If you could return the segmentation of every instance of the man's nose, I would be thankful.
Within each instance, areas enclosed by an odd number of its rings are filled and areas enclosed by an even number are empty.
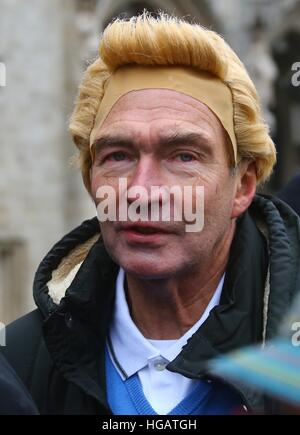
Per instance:
[[[160,166],[159,161],[155,160],[152,156],[143,156],[139,161],[131,178],[127,179],[127,188],[133,192],[137,191],[142,187],[147,193],[148,197],[148,201],[150,204],[150,196],[152,201],[157,201],[161,202],[160,194],[155,194],[155,190],[151,192],[151,188],[154,186],[158,186],[160,187],[164,185],[164,177]],[[128,198],[128,202],[133,202],[139,196],[138,193],[136,198]]]

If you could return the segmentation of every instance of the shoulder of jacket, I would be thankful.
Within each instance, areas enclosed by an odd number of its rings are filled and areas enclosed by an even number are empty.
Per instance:
[[[6,345],[1,348],[1,351],[21,379],[30,390],[34,381],[34,377],[38,371],[39,373],[38,367],[42,365],[46,370],[51,364],[50,357],[44,342],[42,325],[43,327],[43,320],[42,316],[38,310],[34,310],[28,314],[14,321],[6,327]]]

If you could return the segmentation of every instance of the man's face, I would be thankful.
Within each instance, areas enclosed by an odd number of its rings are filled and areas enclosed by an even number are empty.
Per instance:
[[[91,183],[92,193],[96,206],[100,201],[95,197],[99,187],[105,185],[113,187],[117,194],[117,210],[118,212],[119,178],[126,178],[128,189],[134,186],[142,186],[150,193],[151,186],[194,186],[204,186],[204,228],[197,232],[186,232],[186,222],[172,220],[168,222],[142,222],[159,230],[152,234],[154,230],[128,226],[131,222],[107,221],[101,223],[101,231],[106,248],[113,259],[128,272],[142,277],[157,278],[165,278],[183,275],[192,269],[198,268],[201,262],[213,261],[232,227],[234,203],[237,187],[237,178],[230,173],[228,152],[229,148],[227,136],[219,120],[209,108],[197,100],[172,90],[147,89],[126,94],[116,103],[95,135],[95,153],[91,173]],[[195,204],[196,199],[194,194],[190,201]],[[128,207],[132,201],[128,200]]]

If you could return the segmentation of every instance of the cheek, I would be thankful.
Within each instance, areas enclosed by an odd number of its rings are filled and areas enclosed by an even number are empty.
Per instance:
[[[98,184],[96,180],[94,179],[96,178],[92,178],[91,181],[91,190],[92,196],[94,200],[95,203],[96,197],[96,193],[98,188],[100,184]]]
[[[193,191],[193,204],[197,203],[196,202],[198,197],[195,193],[200,186],[203,192],[203,196],[204,204],[207,205],[216,201],[220,195],[220,190],[222,190],[222,183],[219,176],[212,172],[206,175],[202,174],[201,176],[194,180],[192,185]]]
[[[93,166],[92,165],[91,172],[91,187],[92,195],[95,201],[97,188],[103,184],[103,177],[98,173],[96,168]]]
[[[230,216],[233,203],[235,190],[234,189],[234,180],[230,175],[226,174],[218,174],[220,175],[215,177],[213,173],[211,176],[201,180],[201,181],[196,184],[204,187],[204,212],[206,217],[210,220],[215,218],[217,220],[219,216]]]
[[[91,175],[91,190],[93,198],[95,203],[98,203],[99,201],[96,197],[97,191],[100,187],[105,186],[109,186],[113,188],[117,195],[118,193],[118,181],[119,180],[114,177],[110,177],[104,176],[100,173],[94,168],[92,168]]]

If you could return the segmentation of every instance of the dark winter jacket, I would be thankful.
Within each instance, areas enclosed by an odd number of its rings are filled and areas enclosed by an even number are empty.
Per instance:
[[[7,335],[6,356],[30,391],[41,413],[53,414],[110,414],[106,393],[104,346],[113,308],[115,293],[115,282],[119,267],[110,259],[101,239],[98,222],[95,218],[85,222],[67,235],[51,249],[41,263],[36,273],[34,284],[34,299],[39,309],[9,325]],[[248,211],[238,220],[236,233],[231,247],[220,304],[213,309],[205,322],[189,340],[181,352],[166,368],[193,379],[205,378],[207,360],[217,355],[252,343],[264,341],[274,336],[295,292],[300,290],[300,225],[298,216],[281,201],[257,195]],[[259,392],[233,382],[230,386],[240,393],[243,402],[253,413],[272,412],[272,404]]]
[[[27,390],[15,372],[3,356],[0,353],[0,415],[37,415],[38,413],[36,406],[35,406],[31,397]]]

